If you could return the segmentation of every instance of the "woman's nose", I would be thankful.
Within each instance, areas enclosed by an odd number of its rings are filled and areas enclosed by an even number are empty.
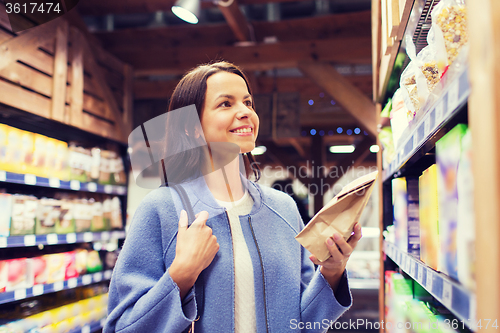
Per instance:
[[[239,106],[236,115],[237,118],[240,119],[248,118],[250,114],[251,111],[247,106],[242,103]]]

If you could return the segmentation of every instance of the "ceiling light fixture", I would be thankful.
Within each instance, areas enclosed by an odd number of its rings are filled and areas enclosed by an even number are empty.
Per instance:
[[[355,146],[353,145],[338,145],[336,146],[331,146],[329,149],[331,153],[350,153],[354,152],[355,148]]]
[[[171,9],[174,14],[182,20],[192,24],[197,24],[199,20],[198,19],[200,12],[200,0],[177,0],[174,5]]]

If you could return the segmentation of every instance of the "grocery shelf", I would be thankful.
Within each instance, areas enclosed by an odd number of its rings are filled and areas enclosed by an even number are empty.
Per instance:
[[[69,331],[69,333],[89,333],[96,332],[103,328],[106,320],[105,318],[104,318],[99,321],[94,321],[84,325],[82,328],[74,329]]]
[[[86,183],[75,180],[65,181],[55,178],[47,178],[29,174],[21,174],[0,170],[0,182],[29,185],[34,186],[68,190],[89,192],[98,193],[102,193],[123,196],[127,195],[127,187],[118,185],[104,185],[93,182],[88,182]]]
[[[401,169],[405,167],[412,158],[418,154],[423,156],[426,152],[420,150],[432,137],[452,119],[456,116],[467,102],[470,93],[470,89],[468,73],[468,68],[464,68],[452,81],[448,83],[438,99],[428,108],[422,112],[423,115],[413,127],[410,133],[400,141],[399,149],[397,150],[393,161],[389,164],[388,168],[383,170],[382,174],[382,178],[384,182],[394,177],[399,177]]]
[[[23,288],[0,293],[0,304],[2,304],[20,300],[27,298],[55,292],[68,289],[72,289],[83,286],[104,281],[110,281],[112,274],[112,270],[107,270],[102,272],[98,272],[91,274],[86,274],[79,277],[53,283],[49,284],[39,284],[29,288]]]
[[[424,288],[435,298],[450,310],[465,326],[474,331],[476,330],[476,298],[475,294],[458,283],[452,280],[447,276],[434,270],[421,261],[397,248],[394,244],[384,241],[384,252],[390,258],[407,274]]]
[[[378,279],[369,279],[353,278],[349,278],[349,287],[352,289],[371,289],[378,290],[380,285],[380,280]]]
[[[101,232],[87,232],[79,233],[57,234],[35,235],[13,236],[8,237],[0,236],[0,248],[33,246],[42,245],[70,244],[75,243],[85,243],[97,241],[105,241],[113,239],[124,239],[126,235],[124,231],[105,231]]]

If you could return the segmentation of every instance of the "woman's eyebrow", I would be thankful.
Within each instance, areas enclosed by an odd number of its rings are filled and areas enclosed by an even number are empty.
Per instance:
[[[216,99],[216,100],[222,98],[234,99],[233,98],[235,97],[232,95],[226,94],[223,94],[219,95]],[[244,96],[243,99],[251,98],[252,96],[249,94],[248,94]]]

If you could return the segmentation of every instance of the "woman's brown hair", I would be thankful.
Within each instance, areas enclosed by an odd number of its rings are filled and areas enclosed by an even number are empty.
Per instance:
[[[164,170],[175,170],[175,174],[174,178],[165,175],[168,181],[178,183],[197,174],[203,159],[203,153],[202,149],[192,149],[192,147],[198,146],[195,141],[197,140],[195,130],[201,119],[207,88],[207,79],[211,76],[219,72],[227,72],[235,74],[243,78],[246,84],[249,93],[252,95],[252,91],[248,79],[241,69],[237,66],[228,62],[222,61],[213,63],[201,65],[191,70],[182,78],[176,87],[171,97],[168,109],[168,112],[192,105],[196,106],[196,111],[198,115],[198,119],[189,119],[183,118],[184,126],[181,128],[174,128],[167,124],[166,143],[165,148],[167,152],[165,156],[177,154],[178,158],[174,158],[165,160]],[[248,178],[252,172],[257,182],[260,178],[261,172],[252,154],[249,152],[244,155],[245,173]],[[174,123],[179,124],[179,117],[167,117],[168,121]]]

